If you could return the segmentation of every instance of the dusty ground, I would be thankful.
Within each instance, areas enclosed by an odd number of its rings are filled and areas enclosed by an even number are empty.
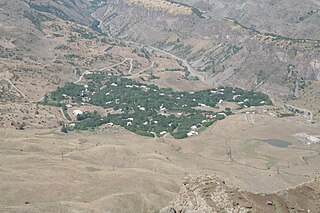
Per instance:
[[[285,119],[276,118],[266,115],[253,115],[254,125],[247,121],[244,114],[240,114],[221,121],[201,134],[200,136],[178,141],[168,137],[161,139],[153,139],[142,137],[118,128],[101,129],[96,132],[89,132],[62,134],[55,130],[32,130],[20,131],[5,129],[0,130],[0,174],[1,178],[0,189],[3,193],[0,198],[0,212],[72,212],[76,211],[89,212],[154,212],[165,206],[178,194],[183,178],[188,175],[209,174],[216,175],[231,186],[257,193],[269,193],[292,187],[313,179],[320,170],[319,161],[320,145],[307,146],[297,141],[292,134],[299,132],[306,132],[310,134],[319,134],[319,126],[309,126],[295,118]],[[261,142],[265,139],[276,139],[283,140],[293,143],[287,148],[280,148]]]

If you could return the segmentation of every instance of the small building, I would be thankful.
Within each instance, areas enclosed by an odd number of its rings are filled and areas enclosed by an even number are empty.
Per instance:
[[[159,135],[164,135],[168,132],[165,131],[163,131],[159,133],[161,134]]]
[[[198,132],[192,131],[190,132],[188,132],[187,135],[189,137],[196,135],[198,135]]]
[[[111,121],[110,123],[107,123],[106,126],[108,127],[112,127],[114,125]]]

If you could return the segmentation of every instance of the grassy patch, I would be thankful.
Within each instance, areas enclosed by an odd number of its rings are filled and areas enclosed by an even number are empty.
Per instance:
[[[246,140],[248,141],[244,141],[241,145],[241,152],[251,157],[257,157],[257,153],[256,152],[257,150],[261,144],[261,142],[257,140]]]

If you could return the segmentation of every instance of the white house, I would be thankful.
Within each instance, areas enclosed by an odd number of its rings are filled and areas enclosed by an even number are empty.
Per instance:
[[[189,137],[196,135],[198,135],[198,133],[194,131],[190,131],[192,132],[188,132],[187,135]]]
[[[114,125],[111,121],[110,123],[107,123],[106,126],[108,127],[112,127]]]
[[[161,134],[159,135],[164,135],[168,132],[165,131],[163,131],[159,133]]]
[[[235,95],[233,96],[233,100],[234,100],[239,97],[241,97],[241,95]]]

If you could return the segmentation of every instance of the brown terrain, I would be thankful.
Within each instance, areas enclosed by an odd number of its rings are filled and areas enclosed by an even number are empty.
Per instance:
[[[320,194],[319,177],[320,143],[306,144],[310,137],[320,138],[319,31],[319,2],[311,0],[305,1],[229,1],[211,0],[207,1],[127,0],[94,1],[82,0],[20,0],[14,1],[0,0],[0,212],[160,212],[164,213],[185,212],[320,212]],[[68,83],[87,84],[86,74],[100,71],[109,75],[123,76],[146,84],[153,84],[178,91],[196,91],[223,85],[235,86],[268,94],[274,105],[237,110],[237,104],[225,102],[217,108],[222,109],[229,107],[236,113],[209,127],[198,136],[176,140],[168,134],[162,137],[150,138],[139,136],[120,127],[103,125],[93,130],[62,133],[61,127],[77,120],[72,110],[95,111],[104,116],[110,109],[89,105],[77,106],[66,110],[70,117],[69,121],[61,107],[44,105],[43,101],[48,93]]]
[[[288,213],[293,212],[319,212],[319,196],[320,184],[318,178],[305,184],[301,185],[294,189],[288,189],[272,194],[257,194],[241,191],[238,189],[228,187],[225,182],[212,176],[204,175],[205,176],[191,177],[187,177],[183,183],[183,186],[178,197],[172,203],[172,205],[166,207],[161,210],[160,213],[193,212],[237,212],[241,213],[250,212],[259,212],[263,213],[274,212]]]

